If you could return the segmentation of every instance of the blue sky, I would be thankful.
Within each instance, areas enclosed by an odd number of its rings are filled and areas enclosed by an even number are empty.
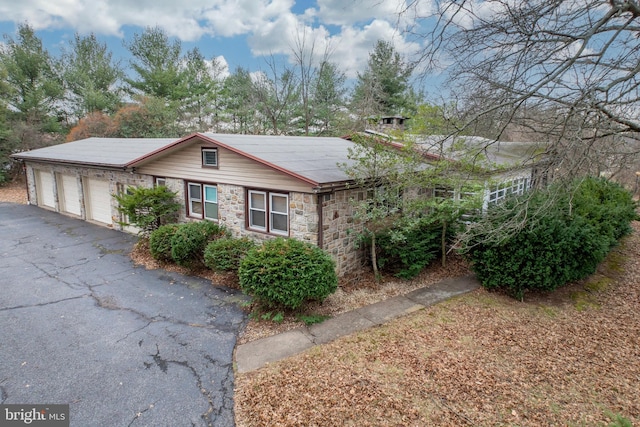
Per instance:
[[[169,35],[181,40],[184,51],[196,45],[207,58],[217,57],[232,70],[239,66],[255,71],[267,68],[265,60],[273,54],[283,61],[288,61],[296,42],[304,39],[308,47],[314,43],[316,55],[331,50],[331,60],[337,64],[352,78],[365,68],[369,53],[379,38],[392,42],[397,50],[408,58],[422,46],[408,40],[397,30],[397,25],[413,25],[407,15],[399,19],[398,12],[406,6],[403,0],[135,0],[0,0],[0,33],[14,35],[17,24],[26,22],[34,28],[51,54],[58,55],[62,46],[66,46],[76,32],[82,35],[93,33],[102,41],[106,42],[115,55],[126,61],[130,57],[122,45],[122,40],[129,40],[132,34],[141,32],[145,26],[160,26]],[[431,4],[429,0],[417,2],[425,9]]]

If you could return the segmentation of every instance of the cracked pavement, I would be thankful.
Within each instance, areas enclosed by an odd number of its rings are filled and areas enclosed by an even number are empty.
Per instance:
[[[70,426],[233,426],[233,354],[238,332],[247,318],[238,304],[245,299],[238,291],[211,285],[209,281],[159,270],[147,270],[133,265],[128,256],[136,237],[30,206],[0,203],[0,403],[70,404]]]

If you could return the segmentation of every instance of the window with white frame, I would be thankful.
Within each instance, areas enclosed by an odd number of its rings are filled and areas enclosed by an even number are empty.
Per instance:
[[[289,215],[288,211],[289,203],[289,199],[288,194],[265,192],[267,191],[248,190],[248,228],[256,230],[281,235],[288,235],[289,231]]]
[[[269,193],[270,205],[270,231],[273,233],[287,235],[288,233],[288,196],[284,194]]]
[[[202,167],[218,167],[218,150],[215,148],[202,148]]]
[[[187,197],[188,201],[188,215],[192,217],[202,218],[203,209],[202,208],[202,188],[201,184],[197,183],[188,183],[188,193]]]
[[[188,187],[187,196],[188,216],[196,218],[202,218],[210,220],[218,220],[218,193],[217,186],[209,184],[205,184],[189,182]]]
[[[155,177],[155,185],[156,187],[165,186],[166,188],[166,178],[162,177]]]
[[[508,196],[513,194],[516,195],[521,195],[530,188],[530,181],[528,177],[519,177],[511,180],[508,180],[495,185],[490,188],[486,199],[488,204],[494,204],[504,199]]]
[[[218,193],[217,186],[203,184],[204,202],[204,215],[205,219],[218,220]]]

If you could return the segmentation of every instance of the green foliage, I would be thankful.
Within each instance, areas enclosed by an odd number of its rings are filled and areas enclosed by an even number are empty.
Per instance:
[[[221,271],[237,271],[241,261],[251,249],[253,249],[256,245],[253,241],[246,237],[237,239],[237,238],[228,237],[215,240],[209,243],[206,247],[204,254],[205,265],[212,270]]]
[[[128,222],[123,222],[122,225],[134,225],[139,228],[142,235],[147,235],[162,225],[170,223],[175,221],[181,206],[175,199],[176,193],[170,191],[164,185],[151,188],[139,187],[129,187],[126,192],[114,196],[120,206],[116,208],[128,218]]]
[[[501,289],[520,299],[530,290],[551,291],[568,282],[579,280],[595,272],[598,265],[622,236],[630,232],[629,224],[637,215],[635,211],[636,207],[629,194],[619,185],[601,179],[587,178],[567,186],[555,185],[528,198],[520,197],[507,200],[504,205],[493,208],[482,223],[483,233],[479,233],[464,242],[466,254],[471,261],[473,268],[484,287],[491,289]],[[518,232],[495,239],[495,235],[503,227],[509,215],[521,215],[530,218]],[[528,212],[517,213],[525,205]]]
[[[299,314],[296,316],[297,320],[298,320],[304,323],[308,326],[315,324],[321,323],[331,317],[331,316],[326,315],[312,314]]]
[[[166,103],[163,99],[150,96],[132,96],[138,103],[127,105],[119,109],[114,116],[112,136],[116,137],[133,138],[156,138],[179,137],[183,136],[184,132],[181,123],[179,123],[178,111],[175,105],[170,103]]]
[[[183,70],[180,69],[182,49],[180,41],[176,40],[171,41],[165,31],[159,27],[146,27],[141,34],[134,34],[132,41],[126,44],[133,58],[130,64],[137,78],[125,78],[125,80],[135,92],[154,97],[170,102],[182,100],[186,93],[185,76]]]
[[[204,264],[204,252],[208,243],[216,239],[224,237],[228,235],[228,231],[222,226],[210,221],[204,221],[192,222],[180,225],[174,234],[171,239],[171,256],[175,263],[182,266],[190,268]]]
[[[240,285],[243,291],[252,296],[261,304],[270,307],[281,307],[291,309],[299,309],[305,302],[313,300],[321,301],[336,290],[338,281],[335,271],[335,263],[324,251],[312,244],[293,239],[278,238],[266,242],[260,247],[252,249],[242,261],[239,270]]]
[[[366,108],[370,113],[390,115],[406,112],[411,106],[409,92],[409,79],[413,71],[413,67],[404,61],[390,42],[379,40],[369,56],[367,69],[362,74],[358,73],[358,79],[354,91],[354,101]]]
[[[96,111],[114,113],[121,102],[120,91],[116,88],[117,83],[122,75],[119,64],[112,59],[113,54],[108,49],[106,43],[99,42],[95,35],[81,36],[77,33],[70,43],[70,50],[62,55],[64,67],[63,75],[70,94],[69,100],[73,107],[73,113],[80,118]]]
[[[6,81],[9,88],[8,95],[5,99],[12,109],[19,112],[25,121],[46,127],[52,126],[48,118],[52,118],[56,103],[63,99],[64,89],[62,81],[56,70],[54,60],[43,47],[42,42],[36,35],[34,29],[27,24],[19,24],[15,39],[5,35],[6,45],[0,52],[0,59],[6,71]]]
[[[386,229],[378,234],[376,240],[378,247],[378,260],[380,269],[394,272],[397,277],[408,279],[415,277],[431,262],[438,257],[441,245],[442,226],[428,219],[423,219],[418,221],[403,221],[392,228]]]
[[[615,414],[610,411],[605,411],[605,414],[610,418],[612,422],[608,424],[608,427],[633,427],[633,425],[630,419],[619,414]]]
[[[171,243],[173,236],[179,228],[179,224],[165,224],[150,233],[149,240],[149,247],[151,255],[158,260],[166,262],[172,261]]]

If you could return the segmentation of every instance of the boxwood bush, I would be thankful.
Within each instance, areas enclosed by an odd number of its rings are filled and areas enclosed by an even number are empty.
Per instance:
[[[171,255],[174,262],[179,265],[191,268],[199,266],[204,264],[204,251],[208,243],[216,239],[223,237],[228,236],[228,232],[225,227],[213,222],[204,220],[206,221],[191,222],[180,225],[171,238]]]
[[[298,309],[305,303],[309,301],[322,301],[337,289],[338,280],[335,270],[335,263],[326,252],[314,245],[294,239],[277,238],[266,242],[261,246],[252,249],[241,262],[239,269],[239,277],[241,289],[246,293],[254,297],[259,304],[272,308]]]
[[[221,271],[237,271],[241,261],[251,249],[253,249],[256,245],[253,241],[246,237],[240,238],[225,237],[213,241],[208,244],[205,249],[204,256],[205,265],[212,270]]]
[[[172,261],[171,245],[171,241],[175,232],[179,229],[179,224],[166,224],[151,232],[149,239],[149,249],[152,257],[158,260],[166,262]]]
[[[576,181],[565,188],[555,185],[546,190],[512,199],[490,210],[486,218],[475,228],[483,230],[464,242],[466,255],[483,286],[489,289],[501,289],[521,300],[527,291],[534,290],[550,291],[569,282],[581,279],[595,272],[598,265],[621,237],[631,231],[630,222],[637,218],[636,205],[627,191],[617,184],[602,179],[588,178]],[[527,221],[520,230],[502,239],[493,239],[509,218],[510,213],[514,214],[523,206],[527,206],[528,216],[536,219]]]

